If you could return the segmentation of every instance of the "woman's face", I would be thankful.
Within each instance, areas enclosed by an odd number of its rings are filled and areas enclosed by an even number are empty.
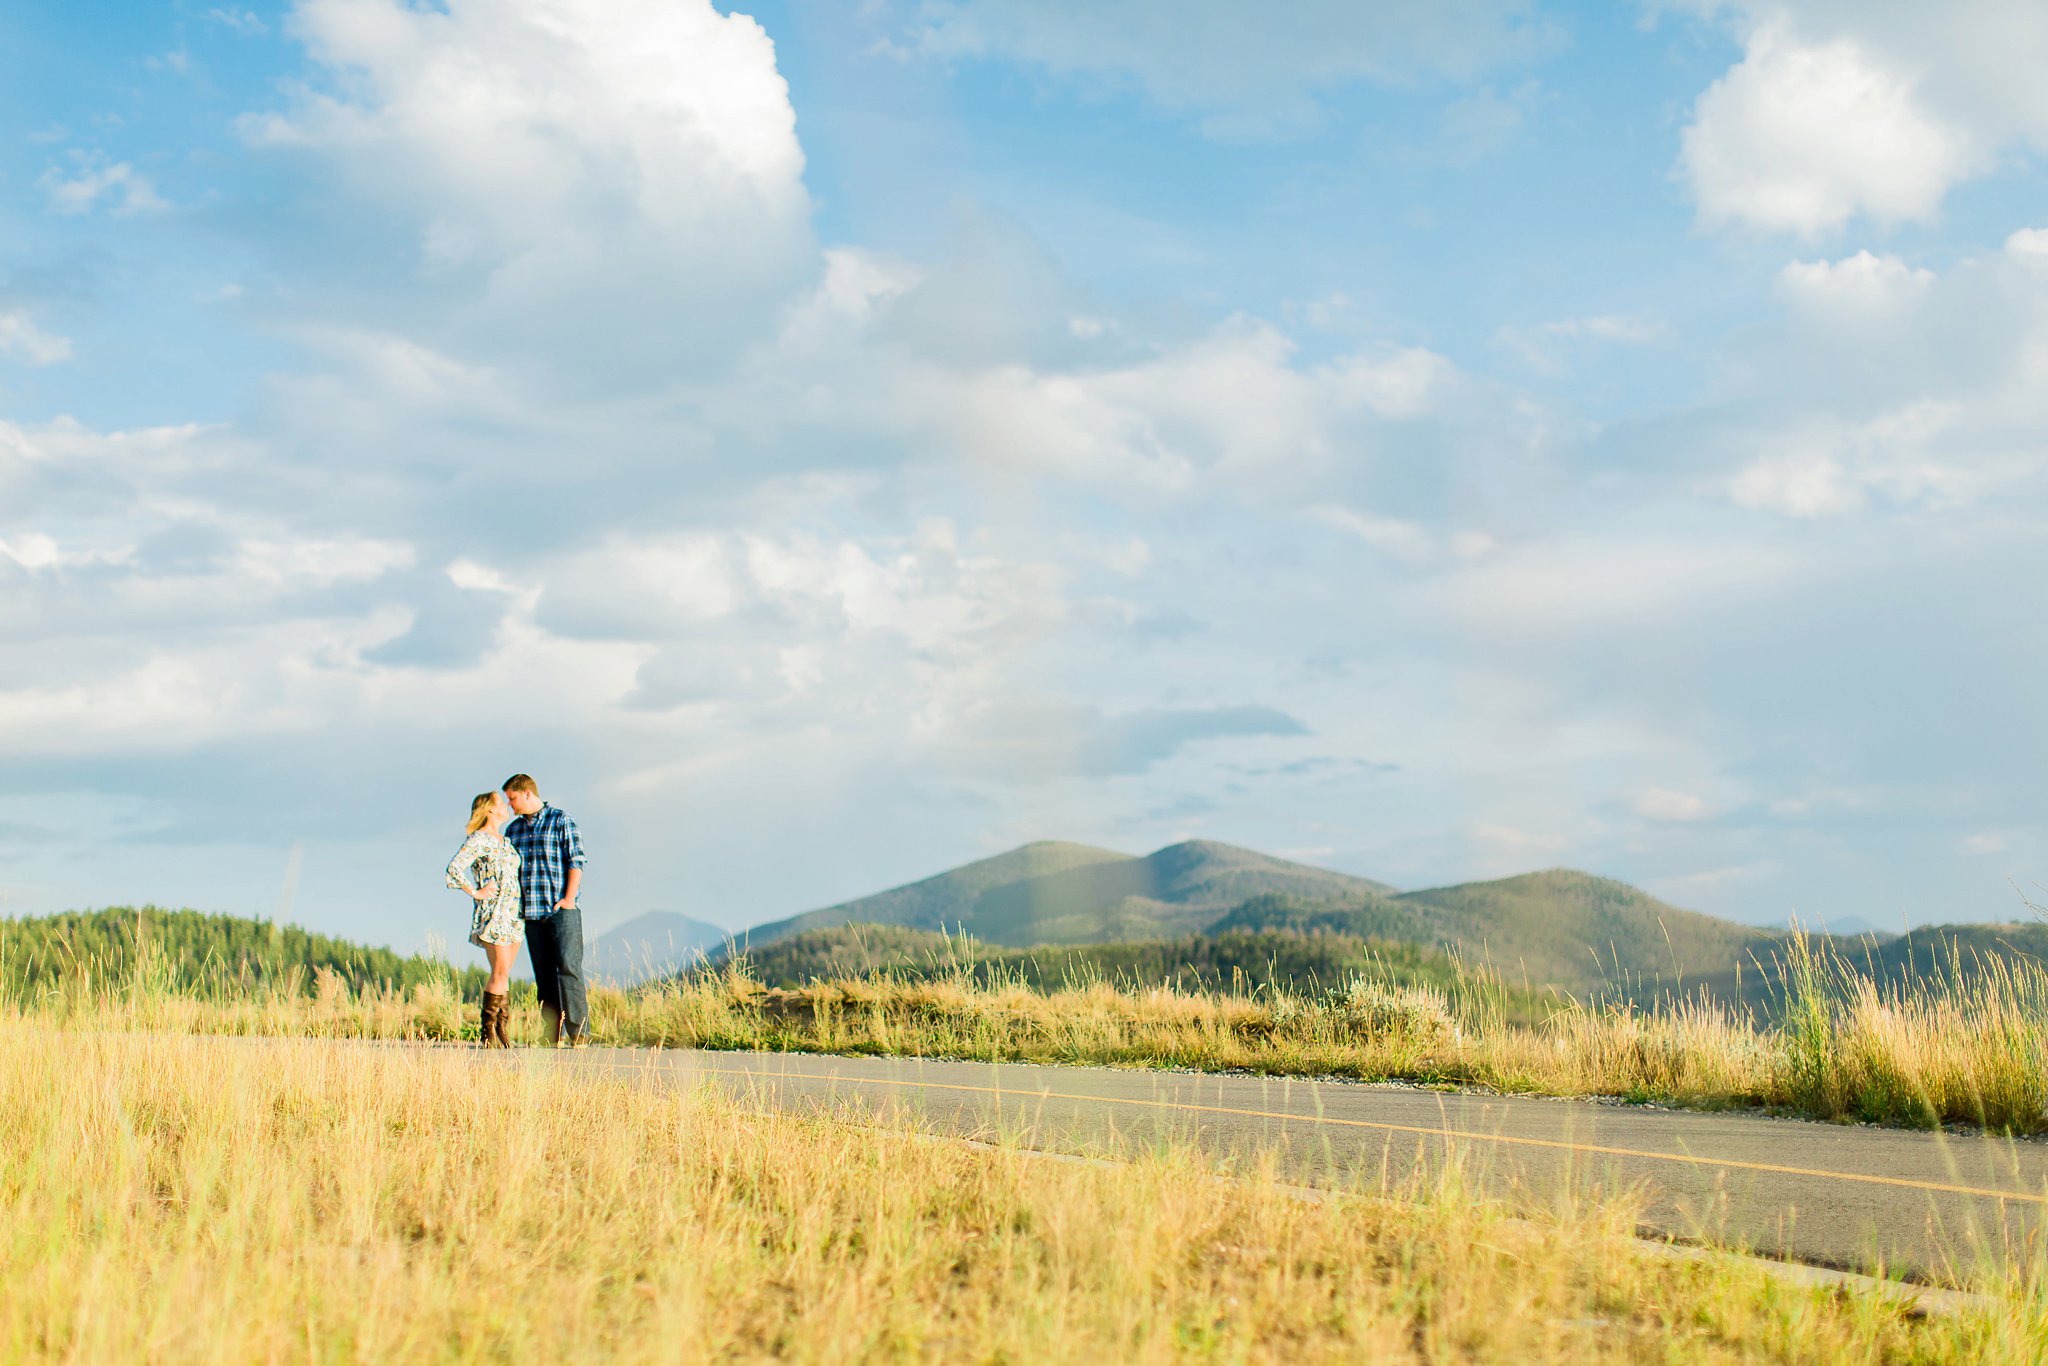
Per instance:
[[[501,825],[509,821],[513,814],[510,805],[502,792],[497,792],[492,808],[492,823]]]

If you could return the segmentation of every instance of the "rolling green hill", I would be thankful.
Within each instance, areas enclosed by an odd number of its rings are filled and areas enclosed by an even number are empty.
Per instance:
[[[1492,966],[1510,981],[1588,996],[1614,994],[1640,999],[1702,985],[1726,997],[1750,996],[1751,955],[1778,943],[1775,933],[1667,905],[1626,884],[1564,869],[1408,893],[1369,879],[1301,865],[1230,845],[1193,840],[1138,858],[1078,845],[1039,843],[937,877],[754,929],[744,937],[755,953],[791,934],[838,924],[874,924],[963,932],[986,944],[1014,947],[1151,942],[1204,932],[1329,932],[1369,941],[1410,943]]]
[[[1237,903],[1265,893],[1317,899],[1382,895],[1393,889],[1367,879],[1292,863],[1248,850],[1209,841],[1191,841],[1139,858],[1081,845],[1040,842],[909,885],[747,930],[746,946],[757,949],[802,930],[854,923],[962,930],[982,941],[1019,947],[1052,943],[1094,943],[1156,939],[1201,930]]]
[[[1752,929],[1673,908],[1623,884],[1574,873],[1555,872],[1405,895],[1333,902],[1266,894],[1241,903],[1200,933],[1128,942],[1048,943],[1022,949],[896,925],[854,924],[815,928],[782,937],[747,954],[751,971],[761,982],[780,987],[887,972],[921,979],[966,969],[980,980],[1018,980],[1037,988],[1098,979],[1124,985],[1232,986],[1314,992],[1365,972],[1397,981],[1447,985],[1465,964],[1506,965],[1503,1005],[1511,1019],[1534,1020],[1561,989],[1589,1001],[1620,999],[1645,1003],[1703,987],[1723,1002],[1771,1009],[1779,1002],[1788,935],[1776,929]],[[1933,985],[1954,976],[1970,978],[2025,956],[2048,964],[2048,925],[1965,925],[1918,929],[1909,936],[1812,936],[1814,948],[1880,983]],[[1571,935],[1581,943],[1604,933],[1611,948],[1580,966],[1570,955]],[[1491,944],[1518,949],[1527,956],[1511,960]],[[1542,940],[1555,925],[1557,941]]]
[[[1508,975],[1584,992],[1616,989],[1633,996],[1641,987],[1682,990],[1701,983],[1723,997],[1734,997],[1738,967],[1752,951],[1778,940],[1776,934],[1668,905],[1627,884],[1571,870],[1553,870],[1497,880],[1405,894],[1395,900],[1414,911],[1440,941],[1453,943]]]
[[[1952,977],[1970,979],[2020,958],[2048,964],[2048,925],[2036,923],[1942,925],[1916,928],[1907,934],[1872,937],[1845,945],[1841,951],[1846,960],[1880,982],[1931,981]]]
[[[1653,1000],[1703,989],[1725,1001],[1761,1005],[1775,1000],[1786,931],[1746,925],[1672,906],[1626,883],[1562,869],[1406,893],[1362,877],[1309,867],[1228,845],[1194,840],[1139,858],[1073,844],[1034,844],[924,881],[752,929],[741,946],[756,955],[791,935],[837,925],[860,924],[962,932],[985,945],[1008,947],[1150,944],[1200,934],[1287,932],[1299,935],[1332,934],[1363,942],[1408,944],[1492,968],[1510,983],[1537,991],[1557,989],[1588,999]],[[1817,937],[1820,945],[1893,981],[1927,973],[1939,957],[1930,931],[1903,939],[1880,935]],[[2048,929],[1978,927],[1949,932],[1994,959],[2020,952],[2048,953]]]
[[[978,937],[1008,945],[1103,943],[1171,936],[1205,929],[1231,907],[1258,895],[1335,898],[1383,894],[1393,889],[1370,880],[1293,863],[1245,849],[1209,841],[1193,841],[1166,847],[1146,857],[1099,863],[1022,881],[991,890],[980,899],[965,927]]]
[[[1153,942],[1198,933],[1256,932],[1333,933],[1364,941],[1410,943],[1493,967],[1511,982],[1587,995],[1645,999],[1703,986],[1726,999],[1755,999],[1764,989],[1754,959],[1774,953],[1780,934],[1672,907],[1629,885],[1565,869],[1406,893],[1370,879],[1319,869],[1212,841],[1190,841],[1139,858],[1072,844],[1038,843],[913,884],[747,931],[743,946],[757,952],[794,933],[844,924],[894,925],[913,929],[961,931],[986,944],[1012,947]]]
[[[756,926],[742,933],[743,947],[760,946],[804,930],[851,923],[895,925],[931,930],[958,925],[970,918],[979,899],[990,891],[1027,880],[1089,865],[1127,860],[1128,856],[1090,846],[1052,841],[1042,841],[870,896]]]
[[[1489,964],[1512,982],[1552,986],[1585,997],[1640,1001],[1705,989],[1719,1000],[1767,1007],[1779,1000],[1790,931],[1739,924],[1668,905],[1627,884],[1564,869],[1492,881],[1347,901],[1314,901],[1272,896],[1249,900],[1212,924],[1210,933],[1283,929],[1412,942],[1453,951],[1468,961]],[[1928,984],[1950,975],[1968,979],[2023,957],[2048,963],[2048,924],[1982,924],[1921,927],[1909,933],[1809,934],[1813,947],[1885,985]]]
[[[1722,998],[1754,997],[1755,956],[1773,952],[1783,935],[1670,906],[1625,883],[1568,870],[1552,870],[1496,880],[1323,905],[1265,900],[1242,905],[1216,924],[1216,929],[1322,929],[1452,949],[1472,962],[1489,964],[1511,981],[1553,986],[1584,996],[1613,994],[1640,999],[1703,985]]]

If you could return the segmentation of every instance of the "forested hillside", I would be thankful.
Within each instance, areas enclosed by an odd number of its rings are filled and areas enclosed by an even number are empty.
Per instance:
[[[200,992],[257,987],[310,989],[318,969],[336,974],[356,992],[368,987],[408,991],[421,981],[452,977],[469,992],[483,979],[481,968],[452,969],[440,960],[355,943],[287,925],[242,917],[145,906],[60,914],[0,922],[0,990],[15,996],[53,991],[69,985],[114,986],[143,975],[152,986]]]
[[[750,954],[762,971],[798,979],[863,971],[855,964],[902,946],[913,960],[943,940],[889,931],[963,933],[982,945],[977,956],[993,963],[1002,945],[1029,975],[1050,964],[1143,965],[1147,980],[1201,963],[1248,971],[1245,943],[1217,944],[1231,935],[1291,934],[1256,949],[1278,966],[1259,969],[1265,978],[1293,981],[1310,972],[1342,972],[1363,945],[1408,945],[1429,959],[1485,967],[1536,996],[1565,992],[1583,1000],[1651,1003],[1704,992],[1720,1002],[1772,1009],[1780,996],[1787,931],[1718,918],[1670,905],[1627,883],[1566,869],[1404,892],[1367,878],[1304,865],[1215,841],[1187,841],[1138,858],[1084,845],[1041,842],[890,890],[739,932],[731,949]],[[1936,971],[1963,973],[2048,949],[2048,931],[2025,927],[1962,926],[1889,935],[1816,936],[1816,947],[1855,960],[1880,980],[1905,981]],[[834,926],[861,927],[850,936],[816,935]],[[707,952],[716,963],[728,949],[718,944]],[[1154,960],[1170,944],[1172,963]]]
[[[1119,947],[1238,932],[1330,933],[1362,942],[1406,943],[1432,955],[1452,954],[1538,992],[1557,990],[1592,999],[1651,1001],[1704,988],[1721,1000],[1757,1003],[1770,996],[1767,966],[1775,960],[1784,934],[1671,906],[1626,883],[1563,869],[1404,893],[1372,879],[1312,867],[1214,841],[1188,841],[1137,858],[1074,844],[1039,843],[898,888],[744,931],[735,947],[769,963],[763,952],[788,936],[848,924],[889,925],[913,930],[962,932],[983,943],[1035,950],[1047,945]]]
[[[1189,991],[1222,989],[1253,993],[1276,989],[1299,995],[1317,995],[1363,974],[1396,984],[1465,989],[1478,984],[1455,960],[1412,943],[1373,940],[1326,930],[1228,931],[1135,942],[1009,948],[901,926],[858,924],[806,930],[745,955],[748,973],[770,987],[797,987],[813,981],[846,980],[885,974],[901,979],[918,980],[964,973],[982,986],[1013,981],[1042,991],[1100,981],[1127,989],[1166,985]],[[1489,987],[1506,1019],[1533,1022],[1558,998],[1551,993],[1502,984]]]
[[[1570,870],[1555,870],[1401,894],[1326,902],[1267,896],[1243,903],[1213,924],[1212,931],[1276,928],[1319,929],[1454,950],[1468,961],[1488,964],[1511,980],[1554,987],[1581,995],[1647,1000],[1704,986],[1722,1000],[1756,999],[1760,966],[1772,959],[1783,932],[1736,923],[1671,906],[1625,883]]]

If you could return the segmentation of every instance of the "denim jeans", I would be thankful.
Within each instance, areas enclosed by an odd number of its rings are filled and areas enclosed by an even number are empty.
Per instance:
[[[580,906],[525,921],[526,938],[540,1002],[559,1009],[568,1037],[581,1037],[587,1028],[587,1004],[583,965],[583,938]]]

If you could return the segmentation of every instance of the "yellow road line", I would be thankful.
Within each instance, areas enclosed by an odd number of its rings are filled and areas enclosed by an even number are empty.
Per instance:
[[[1898,1177],[1805,1168],[1785,1165],[1464,1130],[1133,1097],[1101,1096],[1043,1090],[1026,1090],[918,1080],[807,1074],[799,1072],[768,1073],[750,1070],[689,1065],[689,1070],[710,1074],[756,1079],[786,1079],[962,1092],[988,1095],[1105,1103],[1163,1110],[1193,1112],[1336,1126],[1450,1139],[1457,1139],[1783,1175],[1845,1181],[2048,1206],[2048,1193],[2028,1193]]]

